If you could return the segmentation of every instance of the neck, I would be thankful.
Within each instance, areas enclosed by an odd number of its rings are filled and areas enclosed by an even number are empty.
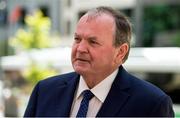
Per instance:
[[[97,85],[98,84],[106,78],[94,77],[83,77],[88,87],[91,89]]]
[[[108,73],[102,74],[96,74],[98,73],[94,74],[96,73],[92,74],[82,75],[82,76],[84,79],[88,87],[91,89],[101,82],[102,81],[116,70],[113,70]]]

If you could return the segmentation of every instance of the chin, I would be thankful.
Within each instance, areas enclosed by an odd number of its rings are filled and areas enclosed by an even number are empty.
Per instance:
[[[79,67],[74,67],[75,72],[82,75],[86,73],[88,72],[83,68]]]

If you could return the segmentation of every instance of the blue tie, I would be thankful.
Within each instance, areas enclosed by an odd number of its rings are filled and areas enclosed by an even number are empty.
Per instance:
[[[76,116],[77,117],[86,117],[88,109],[89,103],[89,102],[94,95],[90,90],[87,90],[83,91],[82,95],[83,93],[83,100],[81,102],[80,107]]]

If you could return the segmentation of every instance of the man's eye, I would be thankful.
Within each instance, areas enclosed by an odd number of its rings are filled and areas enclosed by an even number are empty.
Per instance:
[[[96,41],[92,40],[89,42],[92,44],[98,44]]]
[[[80,42],[80,39],[76,37],[74,38],[75,42]]]

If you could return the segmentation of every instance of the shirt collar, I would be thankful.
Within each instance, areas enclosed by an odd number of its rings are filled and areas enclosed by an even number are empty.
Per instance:
[[[78,99],[83,91],[85,90],[89,90],[88,86],[87,85],[82,76],[80,76],[80,79],[77,92],[76,99]]]
[[[102,81],[97,85],[91,89],[91,92],[103,103],[109,92],[112,84],[118,72],[118,69],[116,69],[116,70]],[[76,100],[77,99],[81,96],[81,93],[85,90],[89,90],[88,86],[87,85],[82,76],[80,76],[80,79],[78,88],[76,96]]]

